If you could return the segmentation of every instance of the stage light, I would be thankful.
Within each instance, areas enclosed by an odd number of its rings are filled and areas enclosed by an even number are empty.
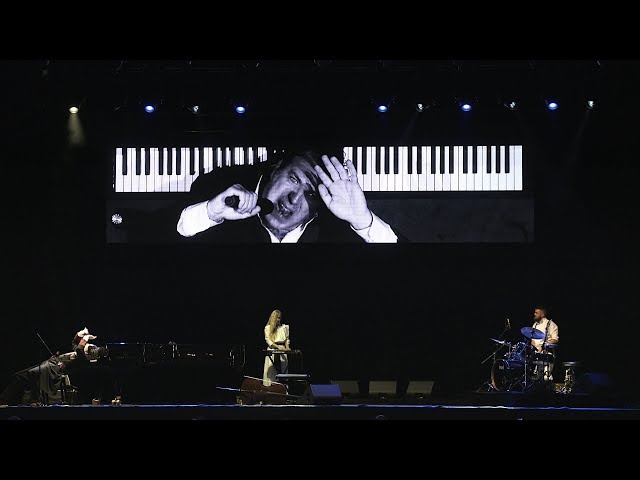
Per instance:
[[[596,105],[596,104],[595,100],[588,100],[586,103],[586,107],[590,110],[594,109]]]
[[[463,112],[467,112],[471,111],[473,107],[473,103],[471,99],[467,98],[456,98],[455,100]]]
[[[377,111],[381,113],[386,113],[388,110],[388,106],[384,104],[379,104],[377,107]]]
[[[189,111],[190,111],[194,114],[198,114],[199,110],[200,110],[200,106],[198,105],[194,105],[190,107],[189,106]]]
[[[237,105],[235,108],[236,113],[240,114],[244,114],[246,111],[246,107],[242,105]]]
[[[69,112],[72,114],[77,114],[79,112],[79,108],[76,106],[72,106],[69,108]]]
[[[149,113],[153,113],[155,110],[155,106],[151,104],[146,104],[144,108],[145,112]]]
[[[122,216],[118,213],[114,213],[111,218],[112,223],[115,225],[120,225],[122,222]]]
[[[518,110],[517,109],[518,105],[516,101],[514,100],[510,100],[512,101],[508,101],[503,104],[506,108],[512,111]]]
[[[555,111],[558,107],[559,106],[557,102],[550,100],[545,100],[545,103],[548,109],[548,110]]]
[[[424,103],[417,103],[415,108],[418,113],[421,113],[428,108]]]

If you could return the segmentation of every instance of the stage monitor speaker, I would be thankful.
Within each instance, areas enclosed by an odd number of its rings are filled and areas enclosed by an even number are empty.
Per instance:
[[[359,384],[357,380],[331,380],[331,383],[338,385],[341,392],[344,398],[353,397],[358,397],[360,393],[359,388]]]
[[[304,404],[323,405],[334,405],[341,404],[342,400],[342,396],[339,385],[335,384],[309,384],[302,397],[303,402]]]

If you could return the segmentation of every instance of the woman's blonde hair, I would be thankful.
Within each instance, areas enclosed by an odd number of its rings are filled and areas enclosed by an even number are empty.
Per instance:
[[[282,313],[280,310],[276,309],[271,312],[268,322],[269,328],[269,332],[268,334],[269,338],[273,340],[274,337],[277,329],[277,325],[278,321],[282,318]]]

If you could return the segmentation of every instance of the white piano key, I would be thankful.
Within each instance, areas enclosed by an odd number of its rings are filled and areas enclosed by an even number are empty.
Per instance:
[[[482,191],[491,191],[491,174],[487,172],[487,168],[490,164],[490,151],[489,147],[483,147],[482,168]]]
[[[450,154],[453,161],[453,172],[451,175],[450,191],[459,191],[459,172],[458,157],[459,147],[454,145],[451,149]]]
[[[170,160],[172,168],[171,173],[169,177],[169,192],[178,192],[178,185],[177,162],[177,150],[174,146],[170,150]]]
[[[214,156],[213,151],[213,147],[203,147],[203,160],[202,165],[203,173],[206,174],[212,171],[213,169]]]
[[[266,162],[268,159],[268,155],[267,148],[265,147],[258,147],[258,157],[261,163],[262,162]]]
[[[506,190],[510,191],[514,191],[515,175],[515,146],[509,146],[509,172],[506,176]]]
[[[371,178],[371,191],[380,191],[380,174],[376,170],[376,146],[371,146],[367,148],[368,165],[370,166]]]
[[[426,191],[427,189],[427,147],[423,146],[418,147],[421,153],[420,163],[421,167],[421,172],[418,176],[418,191]]]
[[[123,192],[124,173],[123,172],[123,157],[122,148],[116,148],[115,161],[115,171],[114,186],[115,192]]]
[[[453,155],[453,159],[456,170],[458,174],[456,176],[458,184],[457,189],[458,192],[467,192],[467,178],[469,175],[468,173],[464,173],[464,146],[458,146],[454,148]]]
[[[409,146],[398,146],[399,165],[399,172],[402,179],[402,191],[411,191],[411,177],[409,173]]]
[[[254,151],[253,147],[248,147],[247,152],[247,164],[250,165],[254,165]]]
[[[499,146],[500,157],[500,172],[498,175],[498,190],[503,191],[507,189],[506,182],[506,169],[505,146],[503,145]]]
[[[151,148],[145,149],[146,151],[144,159],[145,160],[142,166],[142,172],[144,180],[146,192],[154,192],[154,185],[155,179],[153,161],[152,150]],[[150,165],[149,166],[149,174],[146,173],[146,164]]]
[[[150,175],[153,179],[153,192],[162,192],[162,183],[163,177],[160,173],[159,167],[160,163],[160,153],[159,148],[150,148]]]
[[[492,145],[490,151],[491,157],[491,161],[490,166],[491,164],[490,183],[490,191],[498,191],[498,185],[497,162],[497,147]]]
[[[448,146],[444,146],[444,155],[443,159],[444,163],[443,167],[445,172],[442,175],[442,191],[451,191],[451,176],[449,167],[449,163],[450,147]]]
[[[486,169],[486,147],[482,146],[478,146],[476,149],[476,155],[477,169],[475,173],[473,174],[474,178],[474,191],[482,191],[483,187],[483,164]]]
[[[427,191],[435,191],[435,172],[432,168],[432,164],[431,160],[432,156],[434,147],[428,146],[426,148],[427,182]]]
[[[224,166],[229,167],[233,165],[232,151],[231,151],[230,147],[225,147],[224,154]]]
[[[475,191],[475,178],[473,172],[473,154],[474,150],[473,146],[466,146],[467,152],[467,174],[465,175],[466,179],[466,191]]]
[[[417,170],[418,162],[418,146],[412,146],[411,149],[410,161],[412,169],[412,172],[410,176],[410,191],[419,191],[418,168]]]
[[[364,181],[363,166],[363,160],[364,162],[363,156],[362,147],[356,147],[355,156],[357,163],[358,167],[357,172],[358,182],[365,192],[366,190]]]
[[[380,151],[380,173],[379,177],[380,185],[380,191],[389,191],[388,180],[388,176],[385,170],[385,166],[387,155],[386,148],[381,146]]]
[[[164,192],[170,192],[169,183],[169,177],[168,170],[170,162],[170,157],[168,148],[164,147],[162,150],[162,154],[161,161],[163,168],[162,180],[159,191]],[[158,191],[158,186],[153,187]]]
[[[514,152],[515,160],[515,175],[514,190],[523,190],[523,166],[522,151],[522,147],[522,145],[515,146]]]
[[[435,150],[435,174],[434,172],[435,182],[434,191],[442,191],[442,180],[441,165],[440,161],[441,157],[441,147],[436,145]]]
[[[244,165],[244,149],[241,147],[234,147],[233,153],[234,159],[234,165]]]
[[[131,183],[132,179],[131,170],[132,166],[131,161],[131,148],[126,148],[124,151],[124,163],[126,167],[126,175],[124,176],[123,187],[122,191],[127,193],[131,191]]]
[[[191,158],[191,149],[188,147],[181,147],[180,151],[181,163],[181,171],[178,178],[177,191],[182,192],[188,191],[186,184],[186,179],[189,174],[190,164]]]
[[[383,147],[385,151],[388,158],[389,168],[389,172],[385,173],[386,177],[388,191],[395,191],[395,175],[394,171],[395,155],[395,151],[394,147]]]

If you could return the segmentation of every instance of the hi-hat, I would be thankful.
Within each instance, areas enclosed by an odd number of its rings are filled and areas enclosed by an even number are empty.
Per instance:
[[[520,331],[526,337],[530,339],[543,339],[545,336],[544,332],[542,332],[532,327],[522,327]]]
[[[510,342],[509,342],[502,340],[498,340],[490,337],[490,339],[497,343],[504,345],[511,345]]]

